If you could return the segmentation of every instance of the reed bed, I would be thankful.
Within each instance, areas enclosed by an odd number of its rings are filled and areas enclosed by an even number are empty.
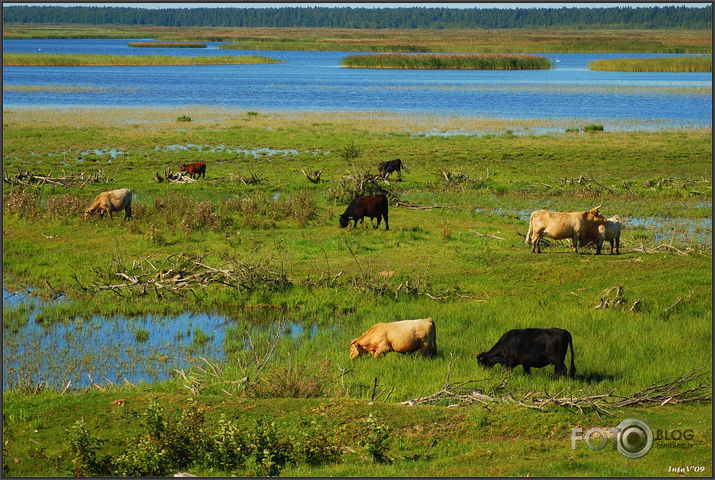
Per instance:
[[[252,55],[242,56],[189,57],[163,56],[135,56],[88,54],[42,54],[8,53],[3,56],[3,66],[146,66],[169,65],[201,65],[224,64],[255,64],[280,63],[280,61],[272,58]]]
[[[205,43],[176,42],[129,42],[127,47],[136,48],[207,48]]]
[[[703,56],[701,57],[675,57],[653,58],[605,59],[593,61],[588,64],[589,70],[606,71],[637,72],[712,72],[712,56]]]
[[[421,69],[473,69],[496,70],[520,70],[547,69],[552,68],[549,60],[544,57],[530,54],[386,54],[370,54],[347,56],[341,62],[342,67],[357,68]]]

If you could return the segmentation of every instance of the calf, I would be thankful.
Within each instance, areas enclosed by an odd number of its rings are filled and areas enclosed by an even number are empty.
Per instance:
[[[359,197],[351,202],[344,213],[339,218],[340,227],[344,228],[348,225],[350,220],[354,220],[354,226],[356,226],[358,221],[364,222],[364,217],[369,217],[371,220],[377,216],[377,226],[374,228],[379,228],[381,218],[384,218],[385,225],[385,229],[389,231],[388,218],[388,202],[385,195],[374,195],[370,196]]]
[[[528,328],[526,329],[514,329],[506,332],[488,352],[482,352],[477,355],[478,363],[486,367],[491,367],[498,363],[503,365],[510,369],[521,364],[526,374],[530,374],[530,367],[540,368],[551,364],[555,365],[555,374],[559,376],[567,373],[565,358],[567,350],[570,346],[571,352],[571,362],[569,376],[573,377],[575,373],[574,354],[571,334],[566,330],[555,328],[546,329]]]
[[[611,249],[611,254],[615,253],[614,252],[614,239],[615,241],[615,250],[616,254],[620,254],[620,236],[622,228],[622,223],[620,217],[616,215],[610,218],[606,219],[605,226],[603,232],[604,239],[610,243]]]
[[[353,359],[366,353],[372,354],[375,358],[385,353],[393,351],[401,353],[410,353],[418,350],[425,356],[435,356],[437,351],[436,340],[436,332],[433,320],[429,318],[424,319],[406,320],[388,323],[379,323],[374,325],[361,336],[351,341],[349,357]]]
[[[181,164],[179,167],[179,171],[183,171],[187,172],[190,177],[194,179],[194,176],[205,178],[206,166],[206,162],[199,162],[191,164]]]
[[[103,192],[97,195],[89,207],[85,211],[85,218],[88,218],[95,213],[98,213],[102,219],[107,212],[111,218],[113,218],[112,213],[121,210],[125,210],[125,220],[131,219],[131,209],[132,193],[127,187],[115,190]]]
[[[404,166],[399,158],[393,160],[381,162],[378,167],[378,171],[383,178],[387,178],[393,172],[397,171],[399,177],[401,180],[401,168]]]

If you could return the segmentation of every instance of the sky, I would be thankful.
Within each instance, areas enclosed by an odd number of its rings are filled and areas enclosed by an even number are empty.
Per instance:
[[[636,7],[671,6],[705,7],[709,3],[676,3],[672,2],[652,3],[627,2],[621,3],[583,3],[579,2],[561,3],[485,3],[481,2],[469,3],[391,3],[383,2],[361,3],[320,3],[314,2],[292,3],[275,2],[271,3],[176,3],[68,3],[48,2],[30,2],[16,3],[3,3],[4,6],[21,5],[70,6],[93,6],[97,7],[110,6],[159,9],[164,8],[235,8],[300,7],[318,6],[327,7],[379,8],[411,7],[416,6],[439,8],[555,8],[568,7],[595,8],[629,6]]]

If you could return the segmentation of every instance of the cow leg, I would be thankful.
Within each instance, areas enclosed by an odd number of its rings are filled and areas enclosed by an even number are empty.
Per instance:
[[[388,219],[388,213],[386,212],[382,214],[382,215],[384,219],[386,230],[389,230]]]
[[[607,242],[611,244],[611,255],[613,255],[613,239],[612,239]]]
[[[531,370],[529,366],[524,365],[523,367],[526,375],[531,375]]]
[[[111,209],[108,210],[108,212],[111,220],[112,219],[113,221],[113,213]]]
[[[381,215],[378,215],[377,218],[377,223],[375,227],[373,228],[378,229],[381,221]]]
[[[542,235],[542,233],[540,232],[535,232],[537,233],[533,234],[531,239],[532,241],[532,245],[531,252],[534,253],[541,253],[540,245],[539,242]]]
[[[574,253],[578,253],[578,248],[579,236],[578,234],[574,234],[574,235],[572,238],[572,246]]]
[[[616,243],[616,254],[620,254],[620,237],[616,237],[615,241]]]
[[[563,361],[555,364],[555,375],[558,377],[562,376],[566,376],[567,372],[567,368],[564,362]]]
[[[132,213],[131,206],[127,206],[125,209],[125,220],[129,220],[131,217]]]

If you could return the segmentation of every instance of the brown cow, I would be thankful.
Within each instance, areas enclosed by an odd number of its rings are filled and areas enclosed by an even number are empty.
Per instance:
[[[360,220],[364,223],[364,217],[368,217],[371,219],[377,217],[377,226],[374,228],[378,228],[382,217],[385,222],[385,229],[389,231],[388,216],[388,202],[385,195],[374,195],[359,197],[352,201],[344,212],[339,218],[339,223],[341,228],[345,228],[349,224],[350,220],[354,221],[354,228]]]
[[[393,351],[401,353],[410,353],[418,350],[425,356],[434,356],[437,351],[435,326],[432,318],[406,320],[388,323],[379,323],[374,325],[361,336],[352,340],[349,355],[352,359],[369,352],[374,357]]]
[[[585,212],[555,212],[544,210],[539,210],[532,212],[525,242],[527,246],[531,240],[532,246],[531,251],[541,253],[539,241],[544,235],[557,240],[571,239],[574,252],[578,254],[578,245],[587,243],[588,241],[595,240],[597,244],[597,254],[600,254],[603,241],[603,232],[599,231],[599,227],[605,224],[606,220],[599,212],[601,205]]]
[[[97,195],[91,205],[85,211],[85,219],[97,212],[103,218],[106,213],[109,213],[110,218],[113,218],[112,213],[121,210],[125,210],[125,220],[131,219],[131,209],[132,193],[127,187],[115,190],[103,192]]]
[[[198,162],[191,164],[181,164],[179,167],[179,171],[186,171],[191,178],[194,178],[194,176],[205,178],[206,166],[206,162]]]

